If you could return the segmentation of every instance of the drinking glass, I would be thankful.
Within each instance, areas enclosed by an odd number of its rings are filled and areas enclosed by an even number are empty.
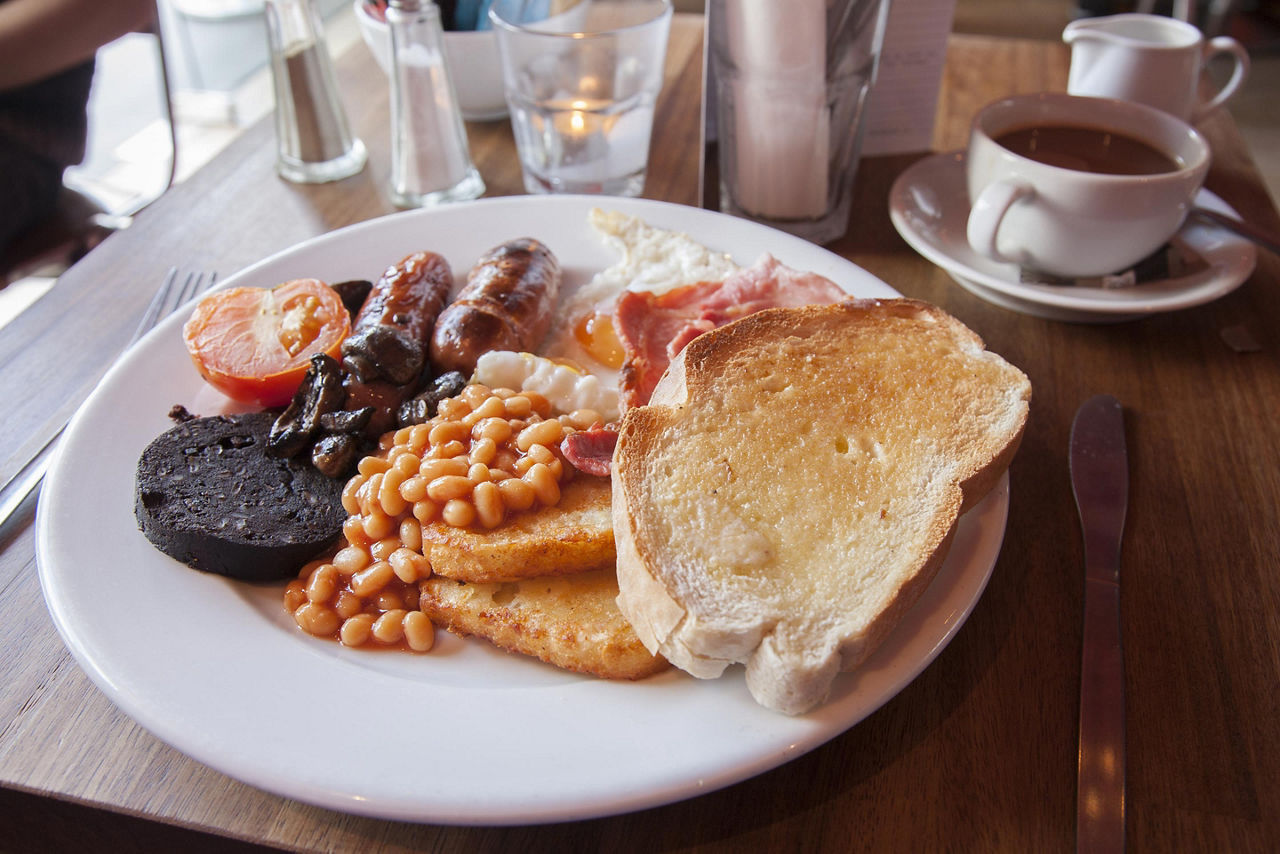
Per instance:
[[[708,17],[711,79],[709,95],[715,98],[721,211],[768,224],[818,243],[828,243],[845,235],[848,226],[853,184],[866,126],[866,106],[875,81],[891,0],[709,0]]]
[[[655,104],[662,84],[667,41],[672,13],[671,0],[580,0],[576,3],[553,0],[495,0],[490,11],[502,61],[505,92],[527,193],[581,193],[638,196],[643,190]]]

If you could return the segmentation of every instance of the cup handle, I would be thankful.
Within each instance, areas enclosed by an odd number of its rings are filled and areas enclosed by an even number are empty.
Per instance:
[[[1250,58],[1245,48],[1236,40],[1227,36],[1219,36],[1207,41],[1204,50],[1204,65],[1208,64],[1209,60],[1218,55],[1230,55],[1233,59],[1233,70],[1227,82],[1214,97],[1195,108],[1192,114],[1191,121],[1195,123],[1206,117],[1233,96],[1245,79],[1250,67]]]
[[[1020,199],[1034,197],[1035,190],[1024,181],[998,180],[984,188],[973,205],[967,222],[967,238],[973,249],[979,253],[995,260],[1010,263],[1020,262],[1001,254],[997,248],[997,238],[1000,226],[1009,208]]]

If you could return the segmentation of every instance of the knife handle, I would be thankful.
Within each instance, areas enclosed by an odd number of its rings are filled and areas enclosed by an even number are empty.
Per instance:
[[[1080,698],[1077,827],[1077,852],[1122,852],[1124,848],[1125,749],[1124,722],[1123,658],[1121,645],[1119,587],[1114,582],[1090,578],[1086,582]]]

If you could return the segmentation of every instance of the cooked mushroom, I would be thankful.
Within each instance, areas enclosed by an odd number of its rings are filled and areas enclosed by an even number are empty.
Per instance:
[[[344,373],[340,364],[333,358],[321,353],[312,357],[308,371],[289,405],[273,424],[268,440],[268,454],[278,458],[291,458],[307,448],[321,432],[320,419],[322,415],[342,409],[346,395],[343,385]]]
[[[466,385],[467,379],[461,372],[451,371],[436,377],[425,391],[399,405],[397,412],[397,425],[401,427],[424,423],[435,416],[437,407],[440,401],[460,393]]]
[[[350,473],[358,459],[360,442],[357,437],[344,433],[322,435],[312,446],[311,461],[314,467],[323,474],[331,478],[342,478]]]

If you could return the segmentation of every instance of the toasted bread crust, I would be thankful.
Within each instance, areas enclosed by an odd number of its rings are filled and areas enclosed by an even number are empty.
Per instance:
[[[502,649],[536,657],[558,667],[603,678],[636,680],[666,669],[668,662],[646,650],[616,606],[618,588],[612,567],[560,578],[537,578],[508,583],[470,584],[435,577],[421,583],[420,607],[431,619],[456,634],[481,636]]]
[[[938,308],[913,300],[874,300],[761,312],[695,339],[671,365],[647,406],[628,411],[621,426],[613,470],[613,509],[621,608],[644,643],[696,677],[715,677],[733,662],[746,662],[748,687],[759,702],[789,714],[806,711],[824,699],[836,674],[864,662],[914,604],[944,562],[959,516],[997,484],[1017,449],[1027,418],[1030,384],[1021,372],[984,348],[980,337]]]
[[[560,502],[532,513],[517,513],[494,530],[482,531],[453,527],[438,521],[422,527],[423,551],[430,561],[434,574],[462,581],[485,583],[518,580],[524,578],[572,574],[612,565],[614,558],[614,542],[610,514],[610,485],[607,479],[582,475],[564,484]]]

